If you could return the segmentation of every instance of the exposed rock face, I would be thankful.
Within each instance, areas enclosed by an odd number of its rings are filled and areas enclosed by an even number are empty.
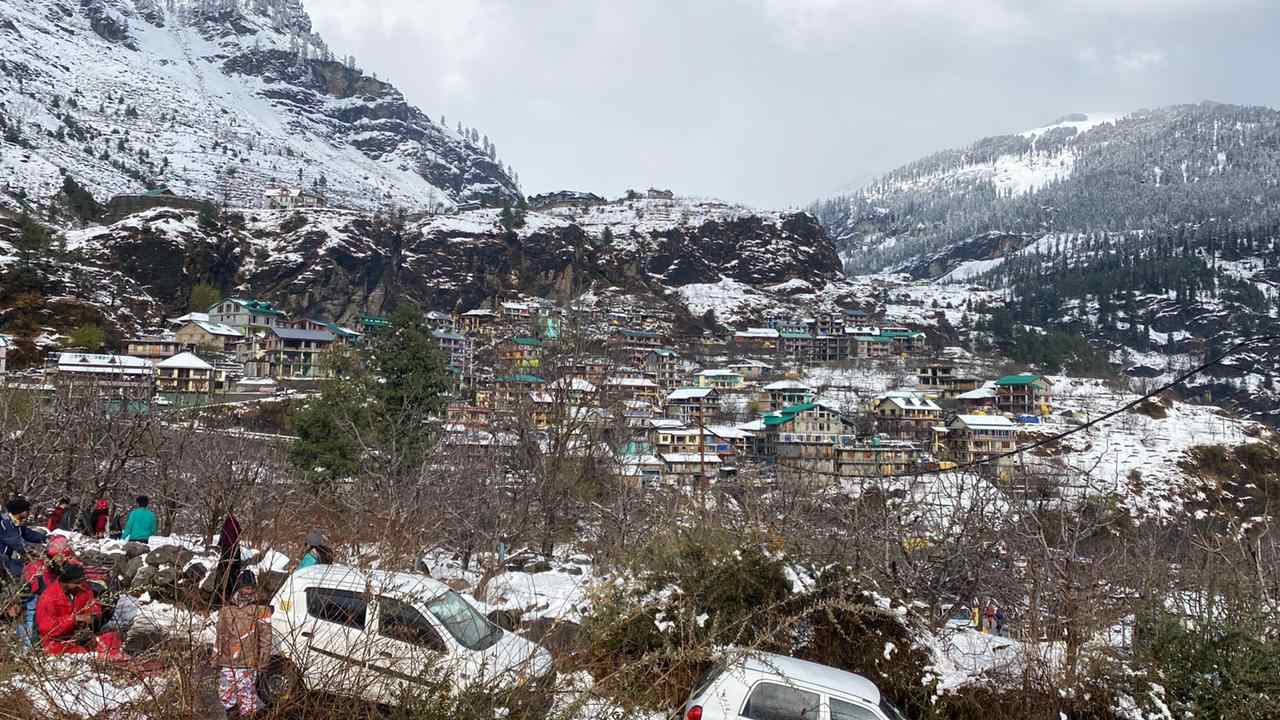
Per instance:
[[[112,225],[68,234],[68,248],[99,277],[128,278],[140,310],[121,322],[120,332],[132,332],[184,311],[193,283],[207,278],[229,294],[251,295],[275,300],[292,313],[349,321],[362,312],[385,313],[404,301],[439,309],[471,309],[503,290],[566,300],[590,288],[615,286],[661,295],[690,283],[714,283],[726,278],[753,285],[798,280],[821,282],[839,277],[839,259],[815,220],[806,214],[706,218],[702,223],[619,231],[615,241],[606,244],[597,228],[588,229],[567,219],[530,213],[523,228],[510,233],[500,226],[498,210],[480,210],[400,225],[363,213],[320,209],[302,212],[262,211],[221,226],[201,226],[197,212],[156,208]]]

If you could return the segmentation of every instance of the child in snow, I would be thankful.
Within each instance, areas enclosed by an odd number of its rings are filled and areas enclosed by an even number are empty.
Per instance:
[[[252,572],[243,571],[237,580],[232,604],[224,605],[219,611],[213,664],[220,668],[219,689],[222,703],[229,717],[237,706],[240,717],[247,717],[257,712],[262,707],[256,689],[257,673],[267,666],[271,655],[271,642],[270,609],[258,604],[256,582]]]

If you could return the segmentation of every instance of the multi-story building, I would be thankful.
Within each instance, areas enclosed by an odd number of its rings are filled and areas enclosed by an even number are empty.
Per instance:
[[[667,395],[665,400],[667,415],[687,423],[696,423],[701,426],[719,413],[719,403],[720,397],[718,391],[713,388],[678,388]]]
[[[862,334],[852,336],[850,348],[850,356],[857,359],[878,359],[892,356],[894,352],[893,342],[891,338],[878,335]]]
[[[767,395],[771,411],[779,411],[786,407],[811,402],[814,398],[815,393],[814,389],[798,381],[792,380],[781,380],[765,385],[762,389]]]
[[[1015,437],[1016,425],[1005,416],[979,415],[957,415],[948,425],[946,444],[951,460],[962,465],[987,460],[1014,451],[1016,444]],[[1014,466],[1014,457],[1003,457],[978,468],[999,475],[1005,475]]]
[[[246,334],[237,329],[226,324],[210,321],[193,320],[187,323],[175,332],[174,339],[180,349],[203,349],[224,352],[234,352],[239,344],[246,340]]]
[[[697,387],[709,387],[722,390],[737,389],[744,386],[743,377],[737,372],[730,369],[705,369],[696,374]]]
[[[541,367],[541,360],[543,352],[543,344],[540,339],[529,337],[512,337],[498,343],[495,351],[498,365],[502,369],[517,372],[535,371]]]
[[[181,395],[194,395],[207,396],[228,391],[227,371],[216,367],[191,352],[182,352],[158,363],[157,367],[156,386],[157,392]]]
[[[662,397],[662,390],[657,383],[646,377],[615,377],[604,380],[604,391],[609,400],[634,401],[642,401],[652,406],[658,405]]]
[[[740,374],[744,381],[751,382],[761,380],[773,370],[772,366],[757,360],[745,360],[737,362],[728,365],[728,369],[736,372]]]
[[[499,376],[494,378],[492,387],[491,400],[492,407],[497,411],[507,413],[514,412],[528,401],[531,393],[540,392],[545,383],[544,379],[538,376],[527,374],[516,374]]]
[[[1052,409],[1051,383],[1048,379],[1036,374],[1025,373],[1002,377],[995,382],[996,393],[995,398],[995,406],[999,411],[1020,415],[1048,415]]]
[[[773,328],[749,328],[745,331],[739,331],[734,334],[734,343],[738,350],[742,352],[775,353],[778,349],[780,340],[780,332]]]
[[[823,474],[835,473],[835,442],[845,432],[845,422],[839,410],[826,404],[811,402],[787,407],[775,414],[768,415],[763,418],[765,433],[765,453],[777,463],[780,478],[824,480]]]
[[[478,308],[461,313],[460,319],[463,331],[467,333],[487,334],[491,333],[498,317],[491,309]]]
[[[627,328],[616,328],[610,335],[608,342],[611,348],[643,351],[662,347],[663,339],[656,331]]]
[[[143,358],[156,364],[185,350],[188,347],[180,343],[172,333],[167,335],[147,336],[132,338],[126,341],[126,351],[129,356]]]
[[[273,327],[261,337],[261,342],[253,353],[253,357],[245,361],[246,370],[254,376],[266,376],[278,379],[310,380],[328,377],[332,374],[326,360],[327,354],[332,348],[336,339],[334,335],[327,331],[302,330],[293,328]]]
[[[668,453],[659,455],[665,465],[663,476],[667,480],[683,484],[708,483],[715,479],[719,474],[721,462],[720,457],[714,453]]]
[[[663,388],[670,390],[678,386],[679,382],[679,355],[675,350],[663,347],[649,350],[645,352],[640,361],[641,368],[652,374],[653,379]]]
[[[868,404],[867,410],[875,420],[877,432],[883,436],[889,438],[927,443],[932,441],[935,426],[941,421],[943,409],[923,394],[907,391],[890,391],[873,398]]]
[[[472,371],[475,345],[473,338],[446,330],[433,330],[432,337],[446,358],[449,367],[456,369],[464,375],[469,375]]]
[[[925,333],[898,327],[886,327],[880,329],[880,336],[888,338],[891,343],[893,353],[901,355],[914,355],[922,353],[927,349],[927,338]]]
[[[943,361],[934,361],[920,366],[917,370],[917,388],[931,397],[946,400],[954,399],[959,395],[977,389],[981,383],[976,377],[960,375],[954,363]]]
[[[106,405],[106,410],[111,413],[149,412],[155,389],[156,367],[146,359],[118,355],[65,352],[50,354],[46,360],[45,376],[56,389],[72,397],[101,399]]]
[[[8,351],[11,343],[8,336],[0,335],[0,383],[3,383],[7,375]]]
[[[837,471],[843,477],[882,477],[906,474],[918,469],[928,456],[913,443],[909,441],[886,439],[875,436],[868,438],[860,438],[853,436],[842,436],[835,446]]]
[[[270,302],[252,299],[228,298],[208,308],[209,322],[224,325],[241,331],[251,327],[262,327],[267,328],[289,325],[285,313],[277,308]]]

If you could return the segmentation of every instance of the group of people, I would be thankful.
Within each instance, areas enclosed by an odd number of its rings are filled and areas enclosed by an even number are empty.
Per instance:
[[[993,634],[1006,637],[1007,631],[1006,621],[1007,617],[1003,608],[998,606],[992,601],[981,603],[975,601],[970,611],[970,621],[973,629],[986,634]]]
[[[121,635],[110,627],[112,609],[103,606],[67,536],[52,531],[78,529],[99,537],[107,533],[110,503],[98,499],[86,521],[73,520],[77,514],[68,498],[61,498],[49,513],[42,532],[31,525],[31,502],[19,496],[7,500],[0,522],[0,578],[17,585],[19,602],[7,608],[7,615],[15,621],[20,647],[33,648],[39,646],[50,655],[94,653],[109,659],[126,659]],[[219,687],[222,703],[227,710],[248,717],[262,708],[256,692],[257,673],[266,667],[271,657],[270,608],[260,603],[254,573],[241,567],[239,542],[240,524],[233,514],[228,514],[219,537],[219,571],[227,580],[217,593],[221,601],[212,664],[219,669]],[[147,542],[157,530],[158,521],[147,497],[140,495],[115,536],[124,541]],[[306,549],[296,569],[334,562],[328,539],[318,530],[311,530],[306,537]]]
[[[29,526],[30,504],[24,497],[13,497],[6,502],[4,515],[0,520],[0,558],[3,562],[5,576],[11,585],[17,585],[18,603],[9,605],[8,614],[16,621],[19,646],[30,649],[38,642],[48,655],[95,653],[112,659],[123,658],[122,641],[118,634],[107,629],[109,615],[98,601],[94,590],[89,584],[85,567],[76,557],[66,537],[48,535]]]
[[[154,511],[149,508],[149,498],[144,495],[137,497],[135,507],[125,515],[117,514],[113,529],[109,500],[102,498],[94,500],[92,509],[86,513],[81,514],[68,497],[62,497],[49,512],[45,526],[47,530],[77,531],[94,537],[112,536],[145,543],[156,530],[158,522]]]

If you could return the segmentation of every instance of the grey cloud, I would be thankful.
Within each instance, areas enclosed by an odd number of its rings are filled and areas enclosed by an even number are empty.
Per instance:
[[[579,187],[616,196],[629,187],[654,185],[763,206],[793,206],[850,186],[930,152],[990,135],[1038,126],[1068,112],[1129,109],[1210,99],[1251,104],[1280,105],[1280,91],[1268,78],[1280,57],[1273,39],[1280,28],[1280,9],[1260,0],[1055,0],[653,0],[639,3],[598,0],[367,0],[305,0],[319,30],[339,54],[353,53],[363,67],[393,81],[431,116],[476,127],[497,143],[500,156],[517,169],[527,192]]]

